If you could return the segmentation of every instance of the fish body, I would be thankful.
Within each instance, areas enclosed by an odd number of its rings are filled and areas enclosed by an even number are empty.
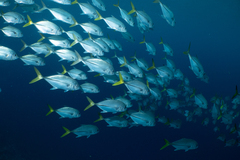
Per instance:
[[[4,34],[9,37],[13,37],[18,38],[23,37],[23,32],[22,34],[21,30],[18,29],[18,28],[10,26],[7,26],[1,29]]]
[[[9,6],[11,4],[10,1],[11,0],[0,0],[0,6]]]
[[[25,17],[21,14],[16,12],[7,12],[5,13],[4,13],[1,15],[6,22],[9,23],[18,24],[26,22],[26,21]]]
[[[9,48],[4,46],[0,46],[0,60],[14,60],[18,59],[18,56],[15,51]]]
[[[96,84],[89,83],[85,82],[87,83],[84,83],[80,85],[83,92],[86,93],[99,93],[100,91],[98,87],[99,86],[94,85]]]
[[[149,111],[146,112],[144,111],[135,112],[137,111],[130,113],[130,118],[137,124],[139,124],[143,126],[148,126],[150,127],[155,126],[155,118],[153,113]]]
[[[16,3],[25,4],[30,5],[35,3],[34,0],[15,0]]]
[[[32,54],[27,54],[29,55],[25,55],[19,58],[26,64],[24,65],[27,65],[40,66],[44,66],[45,64],[44,60],[42,58]]]
[[[98,8],[103,11],[106,11],[106,8],[104,3],[100,0],[92,0],[92,4]]]

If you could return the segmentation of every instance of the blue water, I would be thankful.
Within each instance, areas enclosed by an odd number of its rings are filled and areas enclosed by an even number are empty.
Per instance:
[[[224,133],[227,140],[237,138],[237,134],[230,134],[225,125],[219,122],[213,126],[210,110],[213,104],[209,100],[216,95],[224,97],[231,96],[235,93],[235,86],[239,84],[240,79],[239,72],[240,47],[239,43],[240,31],[240,0],[234,0],[205,0],[201,1],[195,0],[184,0],[180,1],[170,0],[161,1],[175,14],[176,26],[172,28],[161,16],[161,10],[159,4],[155,4],[150,1],[140,0],[132,0],[137,10],[144,10],[152,19],[154,23],[154,30],[145,34],[146,40],[153,43],[157,50],[157,56],[148,55],[144,44],[138,44],[143,40],[143,36],[135,25],[134,29],[124,22],[128,30],[135,38],[135,43],[128,42],[122,38],[121,33],[109,29],[103,20],[95,22],[87,17],[80,15],[81,11],[78,5],[66,6],[60,5],[50,1],[44,0],[45,4],[50,8],[59,7],[71,13],[81,23],[90,21],[98,25],[102,28],[105,37],[109,34],[110,38],[115,39],[123,45],[123,52],[117,51],[118,56],[126,56],[127,60],[137,52],[137,57],[144,58],[150,66],[153,57],[157,67],[165,64],[162,45],[158,44],[161,37],[170,44],[174,52],[174,56],[169,58],[173,60],[178,68],[183,72],[184,76],[189,78],[191,87],[196,88],[197,93],[202,93],[209,103],[208,108],[201,117],[196,117],[197,122],[187,122],[184,117],[176,111],[169,111],[164,108],[166,102],[166,98],[155,114],[165,116],[171,119],[181,119],[183,123],[181,129],[174,129],[160,123],[153,127],[114,128],[106,127],[106,122],[102,121],[95,124],[99,127],[100,132],[88,138],[84,137],[76,139],[73,133],[63,138],[59,138],[64,132],[62,125],[72,130],[83,124],[92,124],[98,117],[99,108],[94,107],[84,112],[83,110],[88,104],[87,95],[95,102],[100,102],[111,95],[115,97],[124,94],[125,85],[114,87],[104,82],[102,77],[93,78],[96,73],[87,73],[89,82],[98,85],[101,93],[95,94],[84,94],[79,91],[65,93],[61,90],[50,91],[51,86],[46,81],[42,80],[29,86],[30,81],[36,77],[33,66],[24,66],[22,60],[8,61],[0,61],[0,87],[2,91],[0,95],[0,159],[7,160],[76,160],[80,159],[105,160],[136,159],[140,160],[177,159],[206,160],[216,159],[221,160],[237,158],[239,149],[236,145],[232,147],[224,147],[225,143],[217,139],[220,133]],[[209,77],[209,83],[205,83],[199,80],[189,68],[189,58],[182,53],[188,49],[189,42],[191,42],[191,54],[198,57],[203,66],[206,73]],[[161,151],[159,150],[164,144],[164,138],[173,141],[183,138],[190,138],[196,140],[199,146],[196,150],[174,152],[172,145]],[[55,113],[45,116],[49,110],[46,104],[50,104],[54,108],[60,108],[66,105],[79,109],[82,115],[79,119],[59,119],[59,115]],[[46,66],[38,68],[44,76],[52,75],[62,71],[61,64],[70,69],[69,62],[58,62],[59,58],[55,55],[45,58]],[[29,48],[20,53],[22,45],[20,39],[9,38],[0,33],[0,44],[15,50],[19,56],[34,52]],[[24,35],[23,40],[28,44],[34,43],[41,38],[34,26],[22,28],[23,24],[14,25],[22,30]],[[112,6],[118,1],[103,0],[106,5],[107,12],[100,12],[104,18],[112,15],[121,20],[118,8]],[[54,18],[48,10],[40,14],[29,14],[34,23],[44,19],[50,20]],[[130,0],[120,0],[120,6],[127,11],[131,11]],[[81,34],[83,38],[88,38],[80,26],[72,28]],[[181,81],[173,79],[169,87],[177,88]],[[69,25],[58,21],[53,22],[69,31]],[[83,55],[83,48],[78,44],[72,48]],[[201,124],[202,120],[207,117],[211,120],[207,127]],[[13,0],[10,7],[0,7],[6,13],[14,7]],[[114,64],[115,71],[120,69],[117,59],[111,59]],[[86,72],[88,68],[79,63],[76,67]],[[212,129],[216,126],[220,126],[220,131],[215,133]],[[0,28],[6,26],[3,19],[0,19]],[[115,53],[112,51],[105,56],[111,58]],[[239,116],[233,122],[232,126],[239,123]],[[15,11],[27,16],[18,7]],[[133,109],[138,109],[137,103],[133,102]],[[226,102],[231,107],[231,100]],[[150,72],[156,74],[155,69]],[[239,111],[238,107],[235,112]]]

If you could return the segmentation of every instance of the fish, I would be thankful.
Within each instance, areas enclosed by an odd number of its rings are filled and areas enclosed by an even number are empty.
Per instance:
[[[35,3],[30,5],[26,4],[21,4],[17,3],[15,7],[14,6],[13,10],[19,7],[23,10],[23,14],[24,13],[28,12],[35,13],[41,8],[38,4]]]
[[[65,91],[63,92],[74,91],[79,90],[80,88],[80,87],[77,81],[67,76],[59,74],[60,75],[55,75],[43,77],[41,73],[39,72],[37,68],[34,67],[34,69],[37,75],[37,77],[30,82],[28,83],[30,84],[34,83],[42,79],[46,80],[53,88],[50,89],[52,90],[61,89]]]
[[[23,65],[27,65],[40,66],[44,66],[45,64],[44,60],[42,58],[37,56],[33,54],[29,54],[27,55],[21,56],[20,58],[25,64]]]
[[[25,17],[21,14],[17,12],[7,12],[5,13],[1,12],[0,16],[2,16],[4,20],[8,23],[18,24],[25,23],[26,21]]]
[[[140,95],[149,95],[149,90],[147,86],[147,85],[140,81],[135,79],[136,80],[127,81],[129,82],[124,82],[123,78],[120,72],[119,73],[119,78],[120,80],[112,85],[112,86],[116,86],[121,84],[125,84],[125,85],[129,91],[129,93],[134,93]]]
[[[100,27],[95,24],[90,22],[88,23],[83,23],[79,24],[74,18],[73,21],[74,19],[74,24],[73,24],[69,27],[77,26],[75,25],[80,25],[85,31],[85,33],[87,33],[98,36],[103,36],[103,33]]]
[[[7,60],[7,61],[11,60],[15,60],[19,58],[15,51],[9,48],[4,46],[0,46],[0,60]]]
[[[134,122],[135,124],[139,124],[143,126],[146,126],[151,127],[155,126],[155,118],[153,113],[149,111],[143,111],[141,110],[137,112],[135,111],[129,111],[130,117]]]
[[[125,119],[121,117],[117,116],[110,117],[106,118],[103,118],[103,117],[99,112],[98,116],[99,114],[99,119],[95,120],[94,123],[99,121],[103,120],[109,125],[106,127],[119,127],[117,128],[127,127],[128,125],[128,121]]]
[[[92,0],[92,4],[98,8],[103,11],[106,11],[106,8],[104,3],[100,0]]]
[[[70,25],[74,24],[73,16],[71,14],[64,10],[60,8],[47,8],[45,4],[44,4],[42,0],[41,1],[41,2],[43,6],[42,8],[37,11],[39,13],[45,10],[47,10],[51,12],[51,13],[55,18],[55,20],[58,20],[64,22],[68,24],[72,24]]]
[[[86,83],[81,84],[80,86],[83,92],[86,93],[99,93],[100,91],[99,87],[97,85],[90,83],[84,82]]]
[[[74,0],[71,4],[73,5],[74,4],[78,4],[81,9],[83,13],[80,14],[83,15],[89,15],[87,16],[91,19],[95,18],[94,19],[98,17],[97,11],[91,4],[87,3],[79,3],[78,0]]]
[[[162,44],[164,49],[163,52],[165,52],[167,55],[172,56],[173,56],[173,50],[169,45],[169,44],[163,42],[163,40],[161,37],[161,42],[158,44]]]
[[[121,17],[123,19],[131,26],[134,27],[134,21],[132,17],[132,16],[129,15],[127,11],[121,8],[120,8],[119,4],[119,0],[118,0],[118,4],[114,4],[113,6],[118,7],[120,11]]]
[[[1,29],[4,34],[9,37],[19,38],[23,37],[23,33],[18,28],[11,26],[7,26]]]
[[[0,6],[9,6],[11,4],[10,1],[11,0],[0,0]]]
[[[120,51],[124,50],[122,48],[122,45],[116,40],[112,40],[113,43],[118,50]]]
[[[61,116],[59,117],[60,119],[65,118],[71,118],[69,119],[75,118],[79,118],[81,116],[80,112],[76,109],[71,107],[67,107],[67,106],[54,110],[48,103],[48,106],[50,110],[46,115],[47,116],[53,112],[55,112]]]
[[[111,17],[103,18],[98,11],[96,11],[98,15],[98,18],[95,18],[95,21],[103,19],[108,26],[110,26],[107,28],[112,29],[119,32],[127,32],[125,25],[119,20],[113,16]]]
[[[90,58],[86,60],[83,60],[81,56],[79,55],[77,51],[75,51],[78,56],[78,61],[77,59],[74,63],[74,65],[80,62],[82,62],[90,68],[89,72],[97,72],[101,74],[102,75],[114,75],[114,69],[112,65],[105,61],[99,58]]]
[[[65,60],[67,60],[69,62],[73,61],[74,63],[78,58],[78,57],[75,52],[68,49],[61,49],[57,50],[53,52],[50,53],[54,53],[58,55],[61,59],[60,58],[59,62]],[[45,57],[49,56],[49,54],[45,56]]]
[[[34,0],[15,0],[16,3],[25,4],[30,5],[35,3]]]
[[[115,46],[111,39],[105,37],[101,37],[101,40],[105,42],[110,49],[114,50],[115,48]]]
[[[35,26],[39,31],[39,33],[43,33],[53,35],[61,35],[62,33],[60,27],[59,27],[55,24],[51,22],[46,20],[37,22],[35,23],[33,23],[29,15],[27,15],[28,20],[28,24],[27,22],[23,27],[26,27],[31,25],[35,25]]]
[[[136,10],[132,2],[130,1],[132,9],[128,14],[136,13],[137,17],[141,23],[142,24],[148,29],[152,29],[153,28],[153,24],[152,20],[149,15],[144,12],[145,11],[140,11]]]
[[[58,47],[65,48],[71,48],[71,45],[69,41],[67,40],[69,39],[66,39],[60,36],[56,35],[48,37],[45,37],[44,35],[40,33],[40,34],[42,38],[37,41],[40,42],[45,39],[47,38],[53,45]],[[50,54],[52,54],[50,53],[47,55],[45,56],[48,56]],[[51,51],[54,51],[52,50],[48,49]]]
[[[68,74],[69,76],[74,79],[79,80],[86,80],[87,79],[87,75],[85,74],[86,73],[76,68],[70,69],[72,70],[67,71],[65,67],[62,65],[63,71],[61,74],[69,73]]]
[[[133,57],[130,57],[134,59],[131,61],[135,61],[136,60],[138,66],[145,71],[148,71],[149,66],[146,61],[146,60],[142,58],[140,59],[139,60],[136,56],[136,51]]]
[[[129,73],[135,76],[136,77],[144,78],[143,77],[144,74],[141,68],[137,65],[134,63],[128,64],[126,59],[124,55],[124,63],[119,67],[127,66],[129,70]]]
[[[145,41],[145,37],[144,35],[143,38],[144,40],[141,42],[139,43],[141,44],[145,43],[146,45],[147,51],[148,51],[150,55],[156,55],[156,49],[152,43],[148,42]]]
[[[46,55],[54,51],[55,50],[51,47],[52,46],[46,43],[40,42],[39,42],[29,45],[27,45],[21,38],[21,40],[23,44],[23,46],[20,51],[21,52],[25,49],[29,47],[35,52],[37,53],[35,54],[44,54]]]
[[[101,113],[106,113],[110,112],[114,114],[118,112],[122,112],[126,111],[126,107],[124,103],[118,100],[115,100],[111,99],[100,101],[102,102],[94,103],[88,96],[87,99],[88,100],[90,104],[84,109],[84,111],[88,110],[90,108],[95,105],[101,109],[102,110]]]
[[[82,41],[83,39],[81,35],[77,32],[73,30],[69,31],[62,30],[64,29],[60,27],[62,32],[62,33],[66,33],[71,40],[74,40],[74,35],[77,40],[78,41]]]
[[[121,32],[122,35],[124,39],[126,39],[128,41],[133,43],[134,41],[135,43],[135,40],[133,36],[128,32]]]
[[[190,150],[196,149],[198,148],[198,144],[195,140],[186,138],[183,138],[181,139],[170,143],[167,139],[164,139],[164,140],[166,144],[159,150],[161,150],[171,145],[176,149],[173,151],[184,150],[186,152]]]
[[[67,5],[71,5],[71,0],[51,0],[53,1],[60,4]]]
[[[61,137],[61,138],[69,134],[69,133],[73,133],[78,136],[75,138],[78,138],[83,136],[87,136],[88,139],[91,135],[97,134],[99,131],[98,127],[94,125],[81,125],[81,126],[71,131],[65,127],[62,128],[66,131],[65,132]]]
[[[162,10],[163,15],[162,16],[167,22],[169,24],[172,26],[175,26],[176,22],[175,23],[175,18],[173,12],[165,5],[159,0],[156,0],[152,3],[159,3]]]

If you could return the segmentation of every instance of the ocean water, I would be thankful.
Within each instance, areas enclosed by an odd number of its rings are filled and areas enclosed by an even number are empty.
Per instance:
[[[87,72],[88,68],[78,63],[76,67],[86,72],[88,77],[86,81],[98,85],[101,93],[95,94],[85,94],[80,91],[70,91],[65,93],[61,90],[50,90],[51,86],[44,80],[30,85],[29,82],[36,77],[33,66],[27,66],[19,59],[12,61],[0,61],[0,86],[1,90],[0,95],[0,159],[7,160],[92,160],[115,160],[124,159],[153,160],[164,159],[162,160],[190,159],[195,160],[232,159],[237,157],[239,148],[237,144],[231,147],[224,147],[225,143],[216,138],[221,134],[226,134],[226,140],[238,138],[236,133],[232,134],[219,119],[216,124],[212,124],[211,109],[213,105],[210,100],[216,95],[223,98],[230,97],[225,103],[229,106],[229,111],[234,111],[234,116],[240,109],[232,109],[231,97],[235,94],[235,86],[239,84],[240,79],[239,72],[240,47],[239,43],[240,31],[240,1],[236,0],[225,1],[221,0],[184,0],[180,1],[172,0],[161,0],[175,14],[176,24],[173,28],[161,17],[162,12],[159,5],[146,0],[132,0],[136,9],[145,11],[152,19],[154,23],[154,29],[145,33],[146,41],[153,43],[157,50],[156,56],[148,55],[145,44],[138,44],[144,40],[136,25],[132,28],[120,18],[119,9],[113,6],[117,1],[104,0],[107,12],[99,11],[104,18],[112,15],[122,21],[126,26],[128,32],[132,34],[135,39],[134,43],[129,42],[122,38],[121,33],[109,29],[103,20],[94,22],[85,15],[80,15],[81,11],[78,5],[65,6],[47,0],[43,2],[50,8],[59,7],[71,13],[79,23],[92,22],[100,26],[106,38],[108,33],[110,38],[119,41],[123,47],[123,51],[116,51],[118,56],[124,56],[129,60],[136,50],[137,58],[144,58],[151,67],[152,57],[158,67],[165,64],[163,49],[162,45],[157,44],[161,41],[160,37],[171,46],[174,52],[174,56],[168,58],[174,61],[176,65],[190,81],[190,86],[196,89],[196,93],[202,93],[208,102],[208,109],[204,110],[202,117],[194,116],[194,121],[188,122],[183,115],[173,110],[165,109],[167,96],[163,96],[162,103],[155,112],[155,116],[165,116],[170,119],[182,119],[182,125],[180,129],[174,129],[159,122],[153,127],[145,127],[141,126],[129,128],[120,128],[108,127],[105,121],[93,123],[98,117],[99,108],[95,106],[86,111],[82,111],[88,104],[86,96],[90,97],[95,102],[99,102],[107,98],[120,96],[128,89],[123,85],[114,87],[110,84],[103,82],[103,77],[94,77],[95,72]],[[72,133],[63,138],[59,138],[64,132],[62,125],[72,130],[83,124],[93,124],[98,126],[100,133],[87,137],[76,138]],[[197,78],[189,68],[189,58],[182,53],[187,50],[191,41],[191,56],[197,56],[209,78],[209,83],[204,82]],[[59,58],[55,55],[51,55],[45,59],[46,66],[37,67],[44,76],[53,75],[62,71],[61,63],[68,69],[71,69],[70,64],[64,61],[58,62]],[[198,141],[198,149],[186,151],[174,151],[172,145],[160,151],[165,139],[172,142],[182,138],[189,138]],[[74,107],[82,113],[81,117],[76,119],[59,119],[59,115],[55,113],[45,116],[49,110],[46,104],[50,104],[55,109],[63,107],[64,105]],[[22,52],[18,52],[22,46],[20,39],[7,37],[0,33],[0,45],[11,48],[20,56],[30,53],[34,53],[29,47]],[[15,27],[21,29],[24,35],[23,40],[28,44],[34,43],[41,38],[35,26],[23,28],[23,24],[16,24]],[[29,14],[34,23],[44,19],[51,20],[55,18],[46,10],[41,13],[23,13],[20,7],[14,11],[22,13],[25,17]],[[69,29],[69,25],[59,21],[52,21],[66,30],[72,29],[80,33],[83,38],[89,37],[79,25]],[[130,12],[131,8],[129,0],[120,0],[120,7]],[[173,79],[168,87],[177,89],[181,81]],[[120,68],[117,59],[111,59],[114,65],[115,71],[128,69]],[[0,7],[3,12],[11,11],[15,4],[11,1],[11,5],[7,7]],[[77,50],[83,57],[84,51],[78,43],[72,50]],[[207,117],[211,120],[207,126],[202,126],[202,120]],[[231,128],[235,124],[239,125],[240,118],[236,117],[233,121]],[[104,55],[109,58],[115,55],[113,50]],[[7,26],[1,17],[0,22],[0,28]],[[133,109],[138,110],[137,102],[133,101]],[[217,132],[212,131],[215,126],[221,129]],[[180,109],[193,111],[191,107]],[[105,118],[113,114],[103,114]],[[184,101],[183,97],[179,96],[179,100]],[[158,74],[153,69],[151,73]],[[34,0],[40,5],[40,1]],[[50,43],[45,39],[43,42]],[[84,83],[79,80],[79,84]]]

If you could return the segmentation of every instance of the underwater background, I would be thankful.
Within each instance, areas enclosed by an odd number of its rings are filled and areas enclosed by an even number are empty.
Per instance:
[[[65,93],[61,90],[50,91],[51,86],[44,80],[30,85],[29,83],[36,75],[32,66],[24,66],[20,59],[13,61],[0,61],[0,109],[0,159],[7,160],[64,160],[93,159],[101,160],[136,159],[141,160],[176,159],[209,160],[216,159],[221,160],[237,158],[239,147],[235,145],[231,147],[224,147],[225,143],[216,138],[223,132],[227,139],[237,139],[237,134],[230,134],[225,125],[218,121],[215,125],[211,122],[211,113],[205,109],[202,116],[196,118],[196,122],[187,122],[184,116],[175,111],[165,110],[166,98],[154,114],[182,120],[182,125],[180,129],[173,129],[166,125],[157,122],[155,127],[145,127],[141,126],[129,128],[120,128],[108,127],[105,121],[95,123],[101,132],[88,138],[84,137],[76,138],[73,133],[63,138],[59,138],[64,132],[62,125],[72,130],[83,124],[92,124],[98,117],[99,108],[93,107],[86,111],[82,111],[89,103],[85,96],[89,96],[94,102],[99,102],[111,96],[116,97],[124,94],[127,89],[124,85],[114,87],[110,84],[103,82],[103,77],[93,77],[97,73],[87,72],[88,68],[79,63],[76,67],[86,72],[88,76],[87,82],[96,84],[100,89],[100,94],[85,94],[80,91],[70,91]],[[161,16],[162,12],[159,4],[144,0],[131,0],[138,10],[143,10],[153,19],[154,29],[145,33],[146,41],[153,43],[157,50],[156,56],[148,55],[145,44],[138,44],[144,39],[137,27],[131,27],[120,18],[119,9],[112,5],[117,4],[117,0],[102,0],[106,6],[106,12],[100,12],[103,17],[114,16],[124,23],[128,32],[132,34],[135,39],[134,43],[126,41],[119,32],[108,29],[104,21],[95,21],[84,15],[80,15],[81,11],[78,5],[65,6],[47,0],[43,1],[50,8],[58,7],[67,11],[73,15],[79,23],[91,21],[101,27],[106,38],[108,33],[110,37],[120,42],[123,47],[123,51],[117,51],[117,56],[125,56],[129,60],[136,50],[137,58],[144,58],[151,67],[152,57],[158,67],[165,64],[163,49],[162,45],[157,44],[161,41],[160,37],[170,44],[174,52],[174,56],[170,58],[189,80],[191,87],[196,88],[197,93],[202,93],[207,100],[209,109],[214,105],[210,101],[216,94],[224,98],[233,96],[235,92],[235,86],[239,85],[240,77],[240,31],[240,0],[181,0],[161,0],[174,14],[177,24],[172,28]],[[204,82],[197,78],[189,68],[189,58],[182,53],[187,50],[191,41],[191,56],[197,56],[209,78],[209,83]],[[64,61],[58,62],[59,58],[54,54],[44,59],[46,64],[42,67],[37,67],[44,76],[52,75],[62,71],[61,64],[70,69],[70,64]],[[160,151],[161,147],[165,144],[163,139],[167,139],[171,142],[183,138],[191,138],[198,142],[198,148],[187,152],[181,151],[174,152],[174,148],[170,146]],[[55,113],[45,116],[49,109],[46,104],[50,104],[54,108],[59,108],[65,105],[74,107],[81,112],[81,117],[76,119],[59,119],[59,115]],[[33,52],[29,47],[21,53],[22,44],[19,38],[9,38],[0,33],[0,45],[11,48],[20,56]],[[23,28],[23,24],[16,24],[15,27],[20,28],[24,35],[23,40],[28,44],[34,43],[41,38],[35,26]],[[14,10],[25,15],[29,14],[34,22],[40,21],[44,19],[50,20],[54,18],[48,10],[38,14],[23,13],[20,7]],[[131,8],[129,0],[120,0],[120,7],[130,12]],[[85,40],[88,36],[81,27],[77,26],[72,29],[80,33]],[[116,58],[112,59],[115,71],[122,70]],[[181,81],[174,79],[169,85],[173,88],[177,88]],[[71,49],[77,51],[83,56],[83,48],[78,44]],[[11,11],[15,4],[12,0],[10,7],[0,7],[5,12]],[[53,22],[69,31],[69,25],[58,21]],[[202,126],[202,120],[208,116],[210,121],[207,126]],[[109,58],[115,55],[113,50],[104,55]],[[1,17],[0,22],[0,29],[7,25]],[[238,116],[232,123],[238,125],[240,120]],[[138,110],[137,102],[133,101],[133,109]],[[217,132],[212,131],[216,125],[221,129]],[[226,102],[231,106],[231,99]],[[153,69],[151,73],[158,74]],[[34,0],[40,5],[40,1]],[[238,112],[239,108],[234,111]]]

